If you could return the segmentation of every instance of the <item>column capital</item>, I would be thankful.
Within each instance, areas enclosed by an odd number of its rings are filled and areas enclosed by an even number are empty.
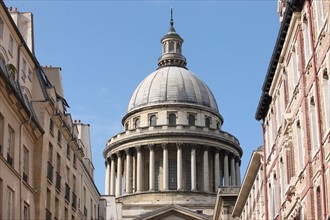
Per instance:
[[[130,148],[129,148],[125,149],[126,156],[127,155],[131,155],[132,154],[132,150],[131,152]]]
[[[135,147],[136,151],[139,151],[137,152],[141,151],[142,147],[143,146],[139,145]]]
[[[148,144],[148,146],[149,150],[153,150],[155,145],[156,144]]]
[[[183,143],[176,143],[177,149],[182,149]]]
[[[117,153],[116,151],[117,158],[121,158],[122,157],[122,153],[123,152],[119,151]]]
[[[111,154],[113,155],[110,155],[110,158],[109,156],[110,160],[115,160],[115,154]]]
[[[168,143],[162,143],[161,145],[164,150],[167,150],[168,148]]]

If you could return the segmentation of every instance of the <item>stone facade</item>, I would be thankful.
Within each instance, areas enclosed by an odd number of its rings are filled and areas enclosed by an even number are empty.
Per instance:
[[[64,97],[60,73],[60,68],[50,67],[41,67],[34,55],[33,34],[33,22],[31,13],[23,13],[11,8],[7,9],[4,3],[0,0],[0,136],[0,219],[98,219],[99,192],[94,184],[93,175],[94,170],[91,158],[91,148],[89,138],[89,126],[78,121],[73,122],[70,114],[67,110],[68,104]]]
[[[330,86],[329,79],[330,57],[329,1],[313,1],[293,0],[280,3],[281,26],[264,84],[261,97],[256,115],[257,120],[262,120],[264,143],[263,161],[264,179],[265,214],[264,219],[329,219],[330,201],[330,175],[329,171],[330,155],[330,145],[329,140],[330,132]]]

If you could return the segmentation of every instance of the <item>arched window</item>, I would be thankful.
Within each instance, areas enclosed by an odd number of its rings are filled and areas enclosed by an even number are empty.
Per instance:
[[[182,44],[178,43],[176,45],[176,52],[180,54],[181,54],[181,45]]]
[[[128,121],[125,125],[125,130],[128,130],[129,129],[129,125]]]
[[[195,126],[195,116],[191,114],[188,116],[188,124],[191,126]]]
[[[150,118],[150,126],[156,126],[157,124],[157,119],[156,115],[151,115]]]
[[[210,118],[206,117],[208,118],[205,118],[205,127],[209,128],[210,126]]]
[[[217,130],[220,130],[220,122],[217,122],[216,126]]]
[[[172,113],[170,114],[169,115],[169,125],[176,125],[176,114]]]
[[[134,127],[135,129],[140,127],[140,120],[141,119],[137,118],[134,123]]]
[[[170,41],[169,48],[169,52],[171,52],[169,53],[174,52],[174,42],[172,41]]]

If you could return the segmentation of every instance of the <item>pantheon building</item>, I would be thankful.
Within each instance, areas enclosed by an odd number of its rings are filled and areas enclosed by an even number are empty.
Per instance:
[[[216,214],[216,209],[225,212],[220,206],[226,206],[226,202],[235,200],[240,184],[240,159],[243,153],[238,140],[232,135],[222,130],[223,118],[219,112],[217,103],[210,89],[199,77],[188,69],[186,59],[182,53],[183,40],[176,31],[171,17],[169,32],[161,39],[162,54],[158,61],[158,68],[144,79],[136,88],[129,101],[127,112],[122,121],[124,131],[110,138],[103,153],[106,160],[106,175],[105,194],[108,199],[107,219],[212,219]],[[109,208],[114,200],[113,207]]]

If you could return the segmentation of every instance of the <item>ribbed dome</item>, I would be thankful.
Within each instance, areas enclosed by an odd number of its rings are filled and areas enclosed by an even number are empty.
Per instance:
[[[205,83],[198,78],[195,74],[183,67],[170,66],[160,68],[145,78],[139,85],[134,92],[130,100],[128,108],[128,112],[143,107],[160,104],[171,104],[175,103],[186,104],[194,104],[210,108],[214,111],[218,112],[218,107],[215,99],[211,91]]]

